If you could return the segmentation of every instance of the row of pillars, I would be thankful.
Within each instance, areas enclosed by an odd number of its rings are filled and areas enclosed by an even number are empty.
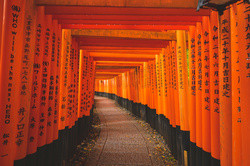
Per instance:
[[[162,116],[168,120],[172,128],[180,128],[188,137],[183,137],[183,153],[184,163],[194,166],[207,165],[237,166],[241,165],[246,166],[250,165],[250,160],[248,152],[250,148],[250,106],[249,102],[250,86],[250,5],[239,2],[227,8],[222,15],[218,16],[218,12],[212,11],[210,17],[204,16],[201,23],[197,23],[196,26],[190,26],[189,31],[176,30],[177,41],[170,41],[169,45],[162,49],[161,53],[155,56],[155,60],[146,62],[111,79],[96,79],[95,84],[95,90],[98,94],[102,93],[114,95],[118,98],[148,107],[147,111],[155,111],[158,117]],[[163,131],[169,134],[169,131]]]
[[[0,42],[1,46],[0,63],[0,144],[0,165],[5,166],[12,166],[15,160],[17,161],[22,160],[31,155],[36,154],[38,149],[54,143],[56,141],[61,139],[59,133],[65,130],[69,131],[76,126],[87,124],[79,124],[79,119],[90,116],[90,112],[94,101],[94,74],[95,70],[93,58],[88,56],[86,52],[79,50],[79,44],[77,39],[72,37],[70,30],[61,29],[61,25],[49,15],[45,15],[44,11],[44,7],[36,7],[33,0],[7,0],[1,1],[0,22]],[[83,131],[74,132],[74,137],[79,137]],[[56,146],[57,148],[65,145],[65,140]],[[61,153],[61,151],[55,151],[55,153]],[[86,126],[79,126],[84,128]]]

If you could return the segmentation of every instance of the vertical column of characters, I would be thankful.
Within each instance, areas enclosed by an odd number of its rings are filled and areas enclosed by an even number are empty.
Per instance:
[[[172,66],[171,62],[172,60],[172,56],[171,49],[172,45],[170,42],[168,47],[167,45],[167,53],[166,57],[167,59],[166,61],[167,69],[166,73],[168,78],[167,79],[168,83],[167,81],[168,87],[168,101],[167,99],[168,106],[169,118],[170,116],[169,121],[169,122],[172,127],[174,117],[175,113],[174,115],[174,110],[173,106],[175,102],[174,99],[170,98],[172,97],[172,95],[171,93],[173,92],[172,85],[172,76],[173,78],[172,71]]]
[[[30,101],[32,93],[31,92],[32,88],[33,75],[34,53],[35,49],[36,29],[36,9],[32,0],[26,0],[25,16],[24,25],[24,38],[22,43],[23,45],[23,50],[21,62],[20,61],[21,67],[20,74],[21,80],[21,84],[15,86],[20,86],[19,96],[18,99],[20,100],[20,104],[17,110],[18,117],[17,120],[16,128],[17,132],[15,134],[15,142],[16,148],[15,146],[16,151],[15,160],[17,160],[21,159],[25,157],[27,153],[28,136],[29,126],[29,117],[31,108],[30,105],[31,105]]]
[[[164,114],[167,119],[169,119],[170,111],[171,111],[170,106],[169,100],[170,102],[169,93],[169,66],[168,62],[169,63],[168,59],[170,55],[170,48],[168,45],[166,49],[164,49],[164,69],[165,81],[164,83],[165,91],[164,95],[166,104],[166,109]]]
[[[160,80],[161,84],[161,101],[162,105],[161,103],[162,110],[162,114],[165,115],[166,110],[166,106],[165,93],[165,81],[164,68],[164,64],[163,49],[162,52],[160,54],[160,78],[161,82]]]
[[[89,79],[88,84],[88,99],[87,106],[89,115],[88,116],[90,115],[91,105],[90,107],[91,98],[91,94],[90,96],[91,92],[91,86],[92,88],[91,84],[91,80],[92,68],[92,58],[94,57],[89,57],[89,61],[88,76],[88,81]],[[107,87],[107,84],[106,85]]]
[[[56,66],[55,86],[55,96],[54,101],[55,99],[54,112],[54,116],[53,127],[54,125],[53,134],[53,138],[54,140],[58,139],[59,120],[59,110],[60,104],[59,106],[60,96],[60,92],[59,94],[60,88],[60,83],[61,79],[60,75],[61,67],[61,50],[62,42],[61,44],[62,38],[62,31],[61,26],[59,23],[57,27],[55,27],[56,33],[56,38],[57,43],[56,44],[56,48],[55,52],[57,57]]]
[[[139,92],[139,102],[143,104],[144,104],[143,98],[144,100],[143,96],[144,88],[143,90],[144,76],[144,63],[141,64],[143,65],[140,65],[138,73],[139,75],[139,79],[138,77],[139,81],[139,86],[138,84]]]
[[[63,130],[64,129],[66,125],[67,107],[67,91],[68,75],[69,61],[70,55],[70,51],[71,31],[69,30],[63,29],[62,31],[62,35],[61,54],[61,60],[60,79],[60,88],[59,95],[60,93],[59,106],[59,130]]]
[[[202,158],[200,151],[202,147],[202,101],[201,103],[202,99],[202,45],[201,47],[202,29],[201,24],[199,21],[197,24],[196,22],[196,27],[195,46],[196,44],[195,51],[195,59],[196,63],[195,66],[196,84],[195,88],[196,86],[196,144],[198,148],[198,151],[196,151],[196,163],[197,165],[201,165],[200,161],[201,162],[202,161],[201,156]]]
[[[231,104],[232,100],[231,92],[232,94],[231,79],[231,43],[230,20],[230,10],[225,10],[222,16],[220,16],[220,43],[219,66],[219,87],[220,95],[219,93],[220,101],[220,147],[221,165],[224,166],[228,166],[232,165],[232,102]]]
[[[75,71],[76,73],[75,66],[75,61],[74,63],[75,59],[76,45],[76,38],[72,38],[71,47],[70,64],[70,84],[68,88],[69,96],[68,94],[69,99],[69,103],[71,110],[70,123],[69,121],[70,127],[73,127],[75,124],[76,117],[75,114],[76,116],[75,103],[76,103],[75,100]]]
[[[178,72],[179,98],[180,118],[180,127],[183,132],[182,133],[182,141],[184,158],[183,163],[188,164],[188,158],[189,144],[183,142],[189,142],[189,119],[187,97],[188,91],[188,77],[187,62],[186,43],[186,35],[185,31],[181,30],[178,30],[176,36],[177,34],[177,66]]]
[[[75,47],[74,56],[73,63],[74,67],[73,65],[74,77],[73,76],[74,80],[74,84],[73,82],[74,86],[73,84],[74,93],[73,97],[74,103],[73,102],[74,106],[74,121],[75,123],[78,119],[78,79],[79,71],[78,62],[79,64],[78,55],[79,57],[78,52],[79,52],[78,41],[76,37],[74,47]]]
[[[176,127],[176,120],[175,105],[174,92],[175,88],[174,90],[174,67],[175,67],[173,63],[173,55],[171,50],[172,48],[172,42],[170,42],[168,47],[167,48],[168,52],[167,50],[166,55],[169,55],[170,59],[169,60],[169,68],[170,66],[169,77],[170,77],[169,86],[170,89],[169,90],[170,99],[168,103],[169,106],[171,111],[172,116],[171,123],[174,128]]]
[[[152,108],[157,110],[158,106],[158,99],[159,101],[158,97],[157,84],[156,66],[156,60],[153,60],[153,76],[152,74],[153,78],[154,88],[154,94],[153,92],[155,100],[154,101],[154,108]]]
[[[135,86],[135,78],[134,80],[135,69],[132,69],[131,72],[131,79],[130,79],[132,83],[131,90],[130,94],[131,94],[132,101],[135,102],[135,97],[136,93]]]
[[[159,68],[160,64],[160,59],[158,53],[156,56],[155,54],[155,58],[156,72],[156,82],[157,86],[156,84],[157,89],[156,87],[157,93],[156,91],[158,99],[156,105],[156,112],[158,115],[162,114],[161,105],[161,95],[160,80],[160,66]]]
[[[177,33],[177,64],[178,74],[179,90],[179,94],[180,116],[181,130],[186,131],[190,130],[189,129],[188,119],[187,104],[187,63],[186,46],[185,31],[178,30]]]
[[[135,84],[135,91],[136,89],[135,99],[137,103],[141,103],[139,101],[139,66],[137,66],[135,70],[135,76],[134,74]]]
[[[139,103],[140,103],[139,98],[139,83],[140,79],[139,72],[140,71],[139,66],[137,66],[135,72],[135,77],[136,83],[135,81],[136,93],[136,102]]]
[[[76,38],[72,38],[71,49],[71,57],[70,61],[71,75],[71,79],[70,92],[70,96],[71,112],[70,125],[71,127],[75,125],[75,113],[76,115],[75,105],[76,101],[75,103],[75,61],[74,63],[75,59],[76,43]]]
[[[127,71],[127,76],[126,81],[127,79],[127,85],[126,83],[127,87],[127,99],[131,100],[131,96],[130,92],[131,84],[130,75],[130,71],[131,70]]]
[[[126,73],[122,73],[122,96],[120,97],[125,98],[126,98],[126,88],[125,90],[126,86],[126,80],[125,79]]]
[[[73,118],[74,116],[74,104],[73,97],[74,93],[73,91],[74,75],[74,67],[73,63],[75,47],[74,46],[75,42],[75,38],[73,38],[71,39],[70,48],[70,52],[69,63],[68,76],[67,93],[67,111],[67,126],[71,129],[74,124]]]
[[[151,72],[152,62],[150,61],[148,61],[148,73],[147,71],[148,77],[148,87],[147,96],[148,102],[144,105],[149,105],[147,106],[152,107],[152,95],[149,94],[152,94],[152,87]]]
[[[166,63],[167,61],[166,66],[167,64],[167,82],[168,90],[167,88],[168,94],[167,98],[168,108],[168,112],[169,122],[172,126],[173,118],[173,116],[174,112],[172,106],[174,103],[174,101],[172,101],[171,96],[172,91],[171,88],[171,81],[172,77],[171,72],[172,68],[171,70],[171,59],[172,55],[170,50],[171,44],[168,46],[167,47]]]
[[[74,67],[75,73],[75,78],[74,76],[75,80],[74,84],[75,88],[75,99],[74,97],[75,103],[75,112],[76,110],[75,117],[77,122],[78,118],[78,114],[79,114],[78,110],[78,106],[79,102],[78,103],[79,83],[79,50],[80,52],[79,47],[79,40],[76,39],[76,44],[75,59],[74,61],[75,65],[75,69]]]
[[[86,109],[85,116],[89,116],[89,110],[88,106],[89,96],[88,97],[89,91],[89,78],[90,62],[89,64],[90,59],[89,54],[86,58],[86,66],[85,73],[86,71],[85,80],[86,87],[85,91],[86,95],[85,93],[85,105]],[[103,81],[103,92],[105,92],[106,81]]]
[[[44,25],[44,18],[45,20],[44,11],[44,7],[37,7],[37,19],[35,28],[36,32],[35,39],[35,43],[34,62],[32,71],[33,73],[33,79],[31,87],[31,99],[29,120],[29,124],[28,141],[27,154],[31,154],[36,152],[37,149],[39,120],[40,102],[41,94],[42,74],[43,57],[44,43],[44,39],[42,36],[42,31],[43,33],[45,28]]]
[[[195,30],[196,32],[195,26],[190,26],[189,29],[189,36],[188,40],[189,46],[189,93],[188,97],[189,115],[190,134],[190,140],[192,143],[196,143],[196,103],[196,76],[195,67],[196,63],[195,54],[195,46],[196,48],[195,39],[195,34],[196,36]]]
[[[96,60],[95,62],[93,58],[93,71],[92,78],[93,82],[92,80],[93,83],[95,79],[96,67]],[[95,96],[94,90],[95,86],[94,88],[94,83],[93,85],[92,98],[92,107],[94,104],[94,94]],[[114,85],[114,89],[115,91],[115,87]]]
[[[14,0],[10,1],[4,1],[3,15],[2,28],[1,36],[2,36],[1,50],[0,71],[0,99],[0,122],[1,126],[0,131],[0,163],[7,166],[12,165],[14,160],[16,148],[16,140],[19,140],[15,137],[20,137],[17,133],[18,129],[17,129],[20,119],[18,119],[19,106],[20,98],[19,100],[20,95],[21,73],[20,75],[23,53],[23,37],[25,6],[25,0]],[[20,126],[21,128],[24,126]],[[25,133],[21,133],[22,135]]]
[[[150,71],[149,72],[150,68],[150,62],[146,61],[148,62],[145,62],[145,69],[146,67],[145,72],[145,86],[144,84],[145,88],[145,92],[144,90],[145,96],[145,100],[144,104],[147,105],[150,103],[150,98],[151,98],[149,94],[150,89],[149,85]]]
[[[94,62],[93,57],[91,57],[90,70],[91,74],[90,72],[90,81],[91,79],[90,84],[90,99],[89,108],[91,109],[92,108],[93,98],[93,87],[94,83],[93,85],[94,78],[93,80],[94,76]],[[111,82],[110,83],[111,85]]]
[[[156,85],[154,72],[155,70],[154,71],[155,65],[155,61],[151,60],[153,61],[149,61],[151,62],[151,68],[150,75],[151,73],[151,78],[152,86],[151,84],[152,88],[152,95],[151,99],[153,99],[152,104],[153,105],[149,108],[153,109],[156,109],[157,98],[156,100],[155,95],[156,97],[155,90],[156,86],[155,83]]]
[[[84,63],[85,63],[84,70],[84,107],[85,111],[84,112],[85,114],[83,115],[87,116],[88,114],[87,101],[88,103],[88,67],[89,55],[86,53],[84,57],[85,58]],[[102,81],[102,86],[101,86],[102,88],[102,92],[104,92],[104,81]]]
[[[83,67],[83,50],[80,50],[79,57],[79,76],[78,91],[78,118],[81,118],[83,115],[82,103],[83,101],[83,92],[82,81],[83,77],[82,79]],[[96,88],[99,93],[100,91],[100,81],[98,80],[96,80],[97,84]]]
[[[209,17],[205,16],[203,17],[202,18],[202,38],[201,42],[202,50],[202,146],[203,150],[208,153],[203,153],[203,160],[202,160],[204,164],[210,162],[209,154],[206,154],[211,152],[211,141],[210,112],[210,65],[209,46],[209,34],[210,36],[209,29],[210,26],[209,21]]]
[[[84,52],[84,59],[83,64],[84,62],[83,71],[83,79],[82,77],[83,84],[82,82],[83,88],[83,102],[84,116],[87,116],[87,80],[88,64],[88,58],[89,54],[88,56],[87,52]],[[101,92],[104,92],[104,83],[105,82],[101,81]]]
[[[148,64],[147,62],[143,62],[143,65],[141,69],[142,69],[142,85],[141,83],[142,87],[142,95],[141,93],[142,100],[142,104],[146,105],[147,103],[148,105],[147,100],[147,96],[148,98],[147,93],[146,85],[147,83],[147,74],[148,74],[147,72],[148,68]]]
[[[49,87],[50,71],[51,67],[52,39],[52,16],[50,15],[46,15],[45,18],[45,27],[44,31],[42,31],[41,35],[44,40],[44,47],[42,65],[42,81],[40,85],[37,86],[41,86],[40,106],[39,117],[38,137],[38,147],[40,147],[46,144],[47,127],[48,117],[49,111],[51,115],[52,114],[52,110],[48,110],[49,96]]]
[[[54,134],[54,122],[55,104],[55,93],[56,83],[57,65],[57,46],[58,42],[57,41],[58,39],[56,33],[58,26],[58,22],[57,20],[53,20],[52,22],[52,26],[51,31],[52,29],[51,36],[52,40],[51,51],[51,55],[50,66],[51,64],[50,70],[49,85],[48,105],[47,122],[47,136],[46,134],[47,140],[47,144],[51,143],[54,139],[53,132]]]
[[[88,88],[87,86],[88,90],[87,97],[88,100],[87,101],[88,115],[86,116],[90,116],[90,112],[91,108],[90,104],[91,98],[90,93],[91,95],[91,80],[92,66],[92,58],[94,57],[89,57],[88,64]],[[106,82],[106,87],[107,85],[107,80]]]
[[[163,113],[166,118],[166,113],[169,107],[169,104],[167,98],[167,92],[168,92],[167,88],[166,84],[167,86],[167,78],[168,76],[166,68],[166,57],[167,55],[166,50],[164,47],[162,50],[162,77],[163,75],[162,82],[162,86],[163,90],[162,88],[163,93],[162,96],[164,99],[163,98],[164,103],[163,108],[164,108]]]
[[[142,93],[143,101],[142,99],[144,105],[148,104],[147,101],[147,96],[148,98],[147,93],[147,82],[148,80],[147,79],[148,75],[147,77],[148,73],[148,63],[147,62],[143,62],[143,85],[142,83],[143,95]]]
[[[92,67],[91,72],[91,92],[90,90],[91,94],[91,98],[90,107],[92,108],[94,97],[93,93],[94,94],[93,92],[94,84],[93,85],[94,79],[94,66],[95,68],[94,64],[95,64],[93,57],[91,59],[91,69]],[[112,90],[112,87],[111,88]]]
[[[237,11],[238,19],[238,25],[239,31],[238,31],[239,51],[239,60],[240,82],[240,107],[237,111],[237,116],[235,115],[238,119],[237,122],[241,124],[242,142],[242,153],[241,151],[242,157],[241,155],[242,165],[245,166],[250,165],[250,159],[248,153],[250,146],[250,141],[249,143],[250,135],[250,116],[249,112],[250,108],[249,101],[250,87],[249,89],[250,81],[250,28],[250,5],[246,3],[241,3],[238,7],[238,13]]]
[[[211,125],[211,156],[219,161],[220,157],[220,127],[219,112],[220,114],[219,107],[220,103],[219,102],[219,62],[218,39],[218,35],[219,31],[218,26],[218,13],[214,11],[212,11],[210,17],[210,101]]]
[[[77,90],[78,92],[78,83],[77,85],[78,79],[77,77],[78,73],[78,63],[77,59],[78,55],[78,41],[76,38],[75,43],[75,49],[73,63],[74,67],[73,71],[74,70],[74,95],[73,94],[74,98],[74,121],[76,122],[78,118],[78,100],[77,98],[78,94]]]
[[[171,46],[170,50],[172,55],[173,67],[173,79],[174,95],[174,102],[175,100],[174,106],[176,125],[179,126],[180,126],[180,118],[179,101],[179,90],[178,77],[177,68],[177,64],[176,43],[177,42],[173,41],[171,42]]]
[[[239,58],[238,27],[238,17],[237,4],[232,4],[230,9],[230,13],[231,41],[231,58],[232,86],[232,165],[242,165],[242,159],[241,161],[242,152],[241,154],[242,149],[241,126],[241,116],[239,110],[240,108],[241,110],[240,97],[240,90],[241,92],[240,85],[240,77],[239,62]]]
[[[149,77],[148,81],[149,87],[147,96],[148,95],[149,96],[149,100],[147,104],[151,109],[153,105],[153,98],[151,94],[152,94],[152,61],[149,61],[148,64],[149,68],[148,73]]]

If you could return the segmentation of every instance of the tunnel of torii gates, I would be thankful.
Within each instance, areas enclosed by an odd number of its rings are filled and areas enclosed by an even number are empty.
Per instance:
[[[250,166],[249,152],[250,148],[250,43],[250,6],[246,3],[241,1],[228,5],[222,13],[205,7],[196,12],[197,0],[156,0],[152,1],[137,0],[101,1],[63,0],[1,0],[0,19],[1,52],[0,69],[0,166],[23,165],[63,165],[64,161],[70,159],[76,147],[87,135],[92,115],[95,95],[105,96],[115,100],[123,107],[145,120],[164,137],[172,153],[181,165],[199,166],[203,165],[242,166]]]

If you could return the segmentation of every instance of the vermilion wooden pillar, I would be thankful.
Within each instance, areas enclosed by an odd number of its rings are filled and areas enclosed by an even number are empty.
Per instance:
[[[158,98],[156,108],[156,112],[158,115],[162,114],[162,105],[161,100],[162,102],[161,98],[162,100],[161,93],[161,85],[160,78],[161,80],[160,76],[161,78],[160,73],[161,75],[160,68],[160,57],[161,56],[157,55],[155,57],[156,61],[155,59],[156,69],[156,76],[157,92],[157,96]]]
[[[220,113],[219,104],[219,52],[218,43],[219,39],[218,37],[219,33],[218,20],[218,13],[214,11],[211,12],[210,21],[210,102],[211,100],[210,105],[211,127],[211,153],[212,159],[211,164],[216,165],[220,164],[220,160],[219,162],[220,156],[220,121],[219,117]]]
[[[170,51],[171,49],[171,53],[173,58],[173,80],[174,94],[175,106],[174,104],[175,116],[176,122],[176,126],[180,127],[180,117],[179,100],[179,88],[178,88],[179,86],[178,81],[179,83],[178,79],[177,64],[176,44],[176,42],[174,41],[172,41]]]
[[[178,30],[176,33],[177,37],[177,63],[178,75],[179,95],[179,99],[180,119],[180,125],[182,132],[183,130],[182,139],[183,144],[184,164],[187,165],[188,163],[188,153],[189,149],[188,144],[184,144],[185,141],[189,142],[189,123],[188,118],[189,120],[188,107],[187,101],[188,83],[187,63],[186,44],[186,42],[185,31]]]
[[[201,23],[197,23],[196,25],[196,29],[195,44],[196,44],[195,51],[195,55],[196,67],[195,71],[196,75],[196,147],[197,145],[196,154],[196,165],[201,165],[202,159],[202,150],[201,152],[202,144],[202,102],[200,102],[202,99],[202,59],[201,55],[202,55],[201,36],[202,34]]]
[[[16,135],[18,129],[22,129],[26,126],[23,125],[17,126],[19,124],[18,117],[18,110],[20,102],[20,90],[21,78],[20,74],[21,66],[21,62],[23,50],[23,33],[24,24],[25,4],[26,4],[25,0],[15,0],[11,1],[4,1],[5,3],[3,16],[2,33],[1,53],[0,68],[0,99],[0,110],[1,108],[0,117],[0,122],[1,126],[0,131],[1,134],[0,139],[0,163],[3,165],[9,166],[13,165],[16,149],[15,150],[16,144],[15,146],[16,137],[19,136],[20,141],[16,143],[23,143],[24,135],[20,135]]]
[[[17,128],[15,143],[16,141],[16,148],[15,146],[16,151],[15,160],[19,160],[25,158],[25,157],[27,153],[27,147],[29,142],[30,142],[28,138],[29,126],[29,118],[30,114],[31,106],[30,100],[32,95],[33,73],[34,59],[35,48],[36,30],[36,9],[35,5],[32,0],[26,0],[25,14],[24,25],[24,38],[22,43],[23,45],[23,50],[21,62],[21,69],[19,75],[20,73],[21,79],[21,84],[16,86],[20,86],[19,96],[20,104],[18,108],[19,112],[18,113],[18,122],[16,128]]]
[[[210,25],[209,21],[209,17],[203,17],[202,20],[202,36],[201,40],[202,52],[202,99],[202,146],[203,152],[202,161],[202,165],[206,165],[210,166],[211,158],[211,137],[210,116],[210,63],[209,48],[209,44],[210,40],[209,35],[210,35],[209,30]]]
[[[231,42],[230,19],[230,10],[228,9],[226,10],[225,10],[222,16],[220,16],[219,20],[220,30],[219,35],[220,33],[220,43],[219,66],[219,85],[220,95],[219,93],[220,99],[220,149],[221,165],[224,166],[231,166],[232,164],[232,95],[231,72]]]
[[[188,131],[189,129],[188,119],[187,102],[187,76],[187,61],[186,52],[185,31],[177,31],[177,66],[178,72],[179,90],[179,97],[180,113],[180,117],[181,129],[184,131]]]
[[[57,57],[58,59],[57,52],[58,51],[57,49],[58,39],[57,34],[58,22],[55,20],[53,20],[52,27],[54,27],[50,30],[52,30],[51,36],[52,40],[51,45],[52,43],[51,52],[51,65],[49,81],[49,88],[48,103],[48,107],[47,132],[47,144],[52,142],[54,139],[53,133],[57,131],[54,131],[54,123],[56,107],[55,108],[56,97],[55,92],[56,94],[56,83],[57,67]]]
[[[49,109],[48,111],[49,95],[49,82],[51,65],[52,41],[52,16],[50,15],[46,15],[44,24],[45,28],[42,32],[42,36],[44,39],[44,48],[42,66],[42,81],[40,85],[38,86],[41,86],[41,92],[40,105],[39,118],[38,137],[38,147],[40,147],[46,144],[47,124]]]
[[[67,89],[68,79],[67,75],[69,66],[70,50],[71,42],[71,34],[70,30],[67,30],[63,29],[62,32],[62,40],[61,61],[60,80],[60,89],[59,94],[60,92],[59,109],[59,130],[63,130],[65,128],[66,124],[66,114],[68,105],[67,104]]]
[[[232,5],[230,10],[230,14],[231,40],[231,53],[232,81],[232,132],[232,165],[234,166],[238,165],[242,165],[242,158],[241,160],[242,154],[242,142],[241,123],[241,115],[239,110],[241,110],[241,99],[240,92],[241,94],[240,83],[240,64],[239,45],[239,41],[238,34],[243,32],[238,30],[238,12],[236,4]]]
[[[30,107],[31,107],[30,111],[29,122],[29,126],[28,141],[29,139],[28,145],[27,154],[31,154],[36,152],[38,143],[38,135],[39,119],[40,103],[41,93],[42,73],[42,69],[43,57],[44,47],[43,42],[44,44],[44,39],[42,36],[42,31],[43,33],[45,28],[44,19],[44,7],[38,7],[37,10],[37,20],[35,29],[36,31],[36,35],[34,59],[33,72],[33,80],[31,92],[31,102]]]
[[[247,166],[250,165],[250,159],[248,153],[249,153],[250,145],[250,114],[249,112],[250,108],[249,101],[250,87],[249,89],[250,81],[250,52],[249,47],[250,39],[248,35],[250,32],[249,24],[250,22],[249,16],[250,12],[249,9],[250,5],[248,4],[242,4],[238,6],[238,10],[237,14],[239,18],[238,19],[238,25],[239,29],[238,33],[239,39],[238,38],[239,44],[239,59],[240,81],[240,102],[241,106],[240,110],[236,113],[241,115],[241,119],[238,119],[237,123],[241,123],[242,143],[242,158],[241,156],[242,164],[243,166]]]
[[[189,115],[190,135],[190,165],[195,165],[195,161],[196,156],[195,152],[196,140],[196,75],[195,71],[196,67],[195,55],[196,42],[195,38],[196,32],[195,26],[190,26],[189,29],[189,73],[189,77],[188,96],[188,103]]]
[[[56,38],[57,43],[56,45],[57,47],[55,52],[56,52],[57,59],[56,66],[57,74],[56,72],[55,85],[55,97],[54,120],[54,127],[53,136],[54,140],[58,139],[58,135],[59,121],[59,109],[60,93],[59,94],[60,88],[60,83],[61,79],[60,75],[61,65],[61,48],[62,42],[61,44],[62,38],[62,33],[61,26],[59,23],[58,27],[54,27],[57,29],[56,34]]]

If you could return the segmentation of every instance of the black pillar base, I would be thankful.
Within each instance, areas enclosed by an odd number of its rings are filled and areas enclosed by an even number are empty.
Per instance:
[[[197,146],[196,147],[196,166],[201,166],[202,164],[202,148],[201,148]]]
[[[211,166],[211,153],[207,152],[206,151],[202,150],[202,166]]]

